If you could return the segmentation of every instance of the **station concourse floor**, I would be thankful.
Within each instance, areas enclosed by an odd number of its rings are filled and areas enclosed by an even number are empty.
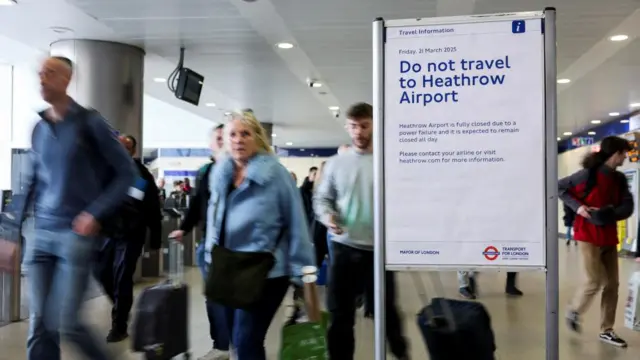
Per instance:
[[[519,287],[526,294],[520,298],[509,298],[504,293],[505,273],[484,273],[478,277],[480,295],[479,299],[489,310],[498,347],[497,360],[540,360],[545,358],[545,282],[543,273],[520,273],[518,280]],[[640,267],[630,259],[621,258],[620,291],[616,330],[630,344],[628,349],[619,349],[598,341],[599,299],[595,300],[593,306],[584,317],[584,331],[582,335],[575,335],[569,332],[564,325],[564,306],[571,298],[579,280],[579,258],[576,245],[566,246],[561,240],[560,251],[560,360],[640,360],[640,332],[634,332],[624,327],[624,305],[627,295],[627,281],[633,271],[640,271]],[[399,274],[398,281],[400,306],[405,318],[405,327],[411,346],[413,359],[428,359],[424,344],[415,324],[415,314],[422,305],[409,274]],[[207,323],[201,291],[201,279],[198,271],[194,268],[187,272],[187,280],[192,285],[190,334],[194,359],[208,351],[210,346]],[[29,323],[25,321],[0,328],[0,360],[17,360],[26,358],[25,343]],[[373,360],[373,320],[367,319],[359,311],[356,327],[356,360]],[[84,311],[86,320],[102,335],[106,335],[109,323],[110,304],[103,296],[87,301]],[[268,359],[277,360],[281,325],[285,320],[291,300],[289,295],[274,320],[266,341]],[[442,273],[446,296],[457,297],[456,273]],[[109,347],[120,355],[118,359],[141,359],[140,354],[131,354],[128,350],[130,344],[126,341]],[[82,359],[64,345],[62,360]],[[422,275],[429,290],[429,277]]]

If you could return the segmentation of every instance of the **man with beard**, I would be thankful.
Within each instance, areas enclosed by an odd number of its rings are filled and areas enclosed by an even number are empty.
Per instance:
[[[346,114],[346,129],[352,141],[352,149],[328,159],[314,198],[314,209],[319,219],[328,229],[332,236],[331,246],[332,250],[327,296],[328,308],[332,320],[327,334],[329,358],[345,360],[354,358],[355,344],[354,334],[356,299],[363,291],[373,293],[374,273],[374,259],[373,186],[372,125],[373,107],[366,103],[357,103],[349,108]],[[395,278],[393,272],[386,272],[386,331],[391,351],[397,359],[408,359],[408,349],[396,303]]]

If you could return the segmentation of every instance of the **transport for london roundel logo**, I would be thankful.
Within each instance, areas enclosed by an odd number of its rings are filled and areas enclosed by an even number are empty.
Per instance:
[[[499,257],[500,253],[496,247],[492,246],[487,246],[483,252],[484,257],[488,260],[490,261],[494,261],[495,260]]]

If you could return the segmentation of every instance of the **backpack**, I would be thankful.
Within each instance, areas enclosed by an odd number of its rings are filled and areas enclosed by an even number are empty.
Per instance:
[[[101,226],[101,234],[107,237],[120,237],[129,232],[129,230],[137,227],[141,218],[137,203],[141,201],[128,196],[127,198],[114,213],[102,219],[98,219]],[[95,146],[96,140],[92,131],[88,125],[89,118],[94,115],[99,115],[98,111],[94,109],[82,107],[79,113],[79,120],[78,135],[89,151],[93,159],[100,159],[104,156]],[[115,175],[115,170],[110,167],[108,173],[102,180],[101,188],[104,189],[109,185]],[[32,132],[32,149],[34,143],[36,131],[40,123],[40,121],[34,128]],[[103,163],[109,163],[104,160]]]

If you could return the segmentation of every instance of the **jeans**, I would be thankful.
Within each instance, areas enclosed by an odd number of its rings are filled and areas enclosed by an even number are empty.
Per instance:
[[[334,360],[350,360],[354,359],[355,343],[354,333],[356,298],[361,294],[362,282],[366,289],[373,289],[374,276],[373,261],[373,251],[360,250],[337,242],[331,242],[333,256],[330,263],[329,278],[327,296],[328,308],[332,320],[327,333],[329,357]],[[386,332],[391,352],[398,358],[404,358],[407,354],[407,345],[399,313],[396,304],[396,296],[395,277],[393,272],[387,271],[385,278],[386,286],[385,298]],[[365,293],[373,293],[373,290],[365,290]]]
[[[226,318],[226,311],[224,307],[209,300],[205,300],[206,311],[209,324],[210,336],[213,343],[213,348],[224,351],[229,351],[230,343],[230,337],[228,321]],[[205,261],[205,242],[203,239],[196,248],[196,263],[203,277],[203,280],[206,281],[208,273],[208,265]]]
[[[38,229],[27,243],[25,258],[25,264],[28,268],[28,291],[31,296],[30,307],[30,326],[27,341],[27,360],[60,360],[60,335],[75,345],[87,360],[107,360],[111,359],[94,333],[80,318],[80,312],[89,280],[92,263],[98,243],[96,238],[79,236],[70,230],[51,231]]]
[[[251,307],[247,309],[242,309],[226,308],[227,316],[232,335],[232,342],[235,348],[236,360],[266,360],[264,341],[268,330],[275,314],[279,308],[290,286],[290,282],[288,277],[281,277],[267,280],[261,299]]]
[[[476,276],[476,272],[472,271],[471,272],[463,271],[458,271],[457,273],[458,285],[460,289],[470,286],[469,282],[469,278],[471,277],[475,277]]]
[[[133,278],[137,265],[138,260],[142,252],[145,233],[143,232],[139,234],[134,234],[129,238],[105,239],[102,247],[98,253],[96,264],[94,268],[95,277],[101,284],[105,293],[113,303],[112,312],[112,329],[121,333],[127,333],[129,316],[133,303],[134,298],[133,293]]]
[[[566,237],[567,241],[573,240],[572,233],[572,227],[570,226],[569,225],[566,229]]]

